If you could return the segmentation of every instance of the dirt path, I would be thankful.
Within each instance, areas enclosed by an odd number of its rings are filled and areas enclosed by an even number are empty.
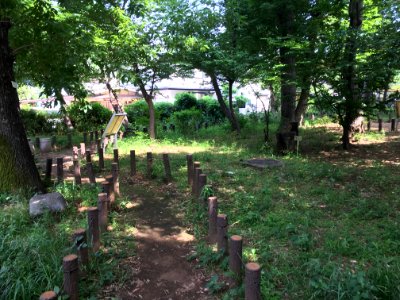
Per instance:
[[[143,299],[147,300],[156,299],[176,300],[185,299],[214,299],[204,291],[206,277],[203,271],[197,268],[186,259],[193,249],[194,237],[186,232],[186,228],[183,227],[182,216],[179,211],[178,204],[182,197],[177,193],[173,184],[164,185],[142,180],[135,180],[133,187],[127,192],[134,208],[123,217],[126,223],[128,222],[135,226],[137,230],[135,234],[137,255],[122,263],[128,264],[128,278],[122,287],[116,287],[110,286],[105,289],[104,296],[115,297],[119,299]]]

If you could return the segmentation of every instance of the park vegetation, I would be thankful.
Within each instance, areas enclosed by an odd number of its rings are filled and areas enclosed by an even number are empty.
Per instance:
[[[112,112],[97,104],[87,102],[83,83],[95,80],[104,84],[112,95],[117,95],[109,83],[114,79],[137,86],[144,98],[124,107],[134,134],[120,143],[121,171],[128,167],[129,150],[134,149],[142,162],[149,149],[160,155],[166,147],[174,150],[171,159],[176,186],[183,193],[187,192],[185,184],[184,153],[193,153],[209,177],[208,191],[220,199],[220,211],[231,216],[231,233],[246,236],[245,259],[259,262],[263,267],[261,289],[265,299],[396,299],[400,293],[399,226],[399,191],[397,162],[391,157],[378,157],[378,146],[371,146],[369,153],[338,151],[338,144],[345,150],[352,150],[352,139],[390,144],[384,132],[352,135],[352,124],[360,115],[369,120],[392,118],[394,101],[399,99],[398,87],[400,66],[400,6],[396,0],[288,0],[189,0],[139,1],[5,0],[0,3],[0,299],[30,299],[45,290],[59,289],[62,280],[61,259],[71,248],[70,235],[75,226],[85,224],[84,214],[76,214],[76,207],[95,205],[99,186],[79,187],[69,183],[49,186],[43,182],[28,142],[28,137],[73,133],[75,141],[80,141],[80,132],[104,128]],[[95,296],[101,286],[111,283],[122,284],[124,275],[118,262],[133,251],[131,229],[118,224],[118,220],[126,209],[123,197],[111,218],[114,231],[105,239],[106,251],[98,253],[90,271],[95,276],[81,287],[84,297]],[[154,103],[158,82],[174,75],[189,76],[194,69],[204,71],[215,91],[215,99],[209,96],[198,99],[187,93],[178,95],[174,103]],[[271,91],[271,105],[261,114],[239,115],[238,104],[246,100],[235,96],[234,85],[258,82]],[[30,195],[46,191],[60,191],[71,204],[63,215],[48,215],[35,219],[29,217],[27,203]],[[40,87],[46,95],[62,106],[61,115],[46,115],[20,106],[17,84]],[[283,153],[284,168],[263,172],[243,168],[240,160],[262,156],[274,157]],[[188,222],[199,241],[205,235],[204,212],[189,200],[182,203]],[[220,271],[226,270],[226,263],[206,245],[200,243],[193,257],[201,266]],[[229,300],[243,296],[242,285],[223,294],[223,279],[216,278],[210,290]],[[291,140],[293,124],[300,124],[303,140],[298,156]],[[69,107],[64,106],[63,90],[78,99]],[[67,117],[73,123],[73,131],[62,122]],[[144,170],[144,161],[137,168]]]

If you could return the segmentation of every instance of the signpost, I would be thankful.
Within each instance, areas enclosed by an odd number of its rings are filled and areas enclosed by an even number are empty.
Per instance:
[[[298,157],[299,149],[299,144],[301,140],[302,142],[302,136],[295,136],[294,139],[296,141],[297,145],[296,149],[297,147],[297,155]]]
[[[114,135],[114,149],[117,149],[117,141],[118,133],[123,122],[126,116],[126,113],[113,113],[112,117],[108,123],[106,128],[102,136],[102,140],[106,137],[112,135]]]

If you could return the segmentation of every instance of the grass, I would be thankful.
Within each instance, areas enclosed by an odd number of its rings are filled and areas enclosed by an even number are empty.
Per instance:
[[[63,194],[68,204],[68,208],[65,212],[57,214],[47,214],[34,219],[30,218],[28,208],[30,193],[13,195],[0,194],[0,260],[1,264],[0,273],[0,299],[38,299],[40,294],[47,290],[59,290],[62,286],[63,279],[62,264],[62,258],[66,255],[74,252],[72,237],[72,232],[78,228],[86,228],[87,218],[86,213],[77,211],[77,207],[83,205],[97,206],[97,195],[100,189],[95,186],[87,186],[77,187],[71,184],[66,184],[53,187],[53,189]],[[90,256],[91,263],[86,271],[88,275],[80,280],[80,295],[82,299],[95,297],[100,287],[117,279],[123,280],[125,271],[118,265],[118,261],[123,258],[134,254],[134,246],[132,236],[125,229],[127,225],[115,223],[119,216],[114,212],[110,219],[114,229],[101,237],[103,246],[100,251]]]
[[[119,142],[121,177],[128,176],[129,168],[129,150],[136,150],[139,172],[145,174],[146,167],[145,158],[148,150],[154,153],[153,179],[163,184],[162,152],[170,153],[171,167],[176,185],[181,192],[187,194],[187,201],[181,202],[181,207],[186,213],[187,224],[191,227],[199,241],[197,249],[199,260],[202,265],[226,271],[226,258],[223,262],[216,252],[202,241],[206,233],[206,211],[192,200],[187,186],[185,154],[192,153],[208,177],[208,192],[212,190],[219,200],[219,213],[227,213],[230,225],[229,234],[241,234],[244,238],[244,261],[258,261],[262,267],[262,299],[397,299],[400,294],[400,258],[397,251],[400,247],[399,184],[396,180],[400,172],[396,165],[385,162],[372,152],[367,161],[356,156],[350,159],[341,152],[334,152],[340,149],[340,133],[329,130],[325,127],[308,127],[301,130],[303,137],[300,149],[308,154],[289,155],[280,159],[285,163],[283,168],[261,171],[241,166],[241,160],[256,157],[275,157],[269,145],[263,142],[262,124],[250,121],[239,136],[230,132],[227,126],[211,127],[186,136],[171,132],[161,133],[158,141],[150,141],[143,134]],[[63,255],[69,251],[68,237],[73,229],[84,224],[84,215],[68,213],[59,220],[50,215],[36,220],[30,220],[26,212],[26,200],[5,196],[1,199],[0,224],[2,234],[0,242],[0,259],[3,263],[0,273],[0,286],[5,299],[22,299],[59,285],[61,281],[60,263]],[[119,273],[114,272],[119,258],[129,254],[125,253],[109,256],[105,253],[99,259],[94,272],[101,281],[85,283],[90,287],[86,296],[93,295],[94,287],[115,280]],[[120,245],[133,241],[124,234],[128,231],[118,220],[123,214],[114,218],[114,230],[107,244],[116,251]],[[243,285],[219,296],[225,299],[243,298]],[[217,276],[211,278],[209,289],[221,293]],[[69,186],[65,192],[73,204],[79,198]],[[368,134],[361,137],[381,142],[384,135]],[[86,194],[84,202],[89,205],[92,198]],[[336,153],[330,156],[324,159],[323,153]],[[46,240],[50,235],[53,241],[50,246]],[[110,148],[107,153],[108,159],[113,155]],[[110,267],[105,262],[114,258]],[[277,124],[273,123],[271,133],[276,129]],[[126,246],[121,246],[121,251],[126,252]],[[12,264],[18,258],[18,264]],[[38,258],[33,260],[26,257]]]
[[[125,140],[119,144],[121,156],[127,158],[121,163],[128,167],[127,152],[135,148],[139,162],[138,167],[144,173],[145,152],[152,151],[155,155],[156,178],[162,183],[162,168],[160,156],[162,152],[169,152],[176,182],[182,193],[189,192],[186,184],[185,153],[194,153],[195,160],[201,161],[203,172],[207,174],[210,186],[219,200],[219,212],[227,214],[230,222],[230,235],[239,234],[245,238],[245,261],[257,261],[263,266],[262,281],[262,296],[267,299],[372,299],[377,298],[396,299],[400,292],[400,261],[398,250],[400,246],[399,213],[400,204],[398,198],[400,186],[393,178],[397,178],[399,171],[396,167],[383,163],[371,154],[369,165],[356,158],[350,163],[345,160],[325,161],[314,155],[319,150],[330,151],[339,148],[340,134],[330,131],[323,127],[310,127],[301,131],[304,137],[302,149],[311,150],[308,156],[287,156],[283,158],[284,168],[261,171],[243,167],[239,160],[254,157],[273,157],[271,150],[263,144],[259,123],[243,129],[242,135],[238,137],[223,128],[211,128],[197,132],[196,136],[182,137],[172,133],[166,134],[153,143],[141,138]],[[184,204],[187,214],[188,224],[192,225],[198,238],[202,239],[206,232],[206,212],[201,208],[196,207],[189,200]],[[199,254],[209,265],[214,265],[213,255],[203,249]],[[382,135],[368,134],[368,138],[381,140]]]

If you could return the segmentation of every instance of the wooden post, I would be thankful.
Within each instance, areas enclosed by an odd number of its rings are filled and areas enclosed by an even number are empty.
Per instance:
[[[84,132],[83,135],[83,143],[86,144],[87,144],[87,132]]]
[[[201,193],[203,189],[206,185],[207,183],[207,175],[205,174],[200,174],[198,178],[198,186],[196,191],[197,193],[196,197],[199,198],[201,197]],[[203,199],[199,199],[201,200]],[[204,201],[200,201],[202,202]]]
[[[192,190],[192,194],[194,191],[195,172],[196,168],[200,168],[200,162],[195,161],[193,164],[193,171],[191,184]]]
[[[113,186],[113,190],[115,194],[116,197],[118,197],[120,196],[119,183],[119,170],[118,163],[114,162],[113,164],[112,162],[112,168]]]
[[[90,144],[90,149],[91,153],[96,154],[97,152],[97,145],[95,141],[91,141]]]
[[[167,153],[163,153],[162,155],[164,168],[165,172],[165,176],[166,182],[170,182],[172,179],[171,169],[170,164],[169,155]]]
[[[103,136],[104,132],[104,129],[101,129],[100,131],[100,135]]]
[[[251,262],[246,264],[245,271],[245,300],[261,300],[260,282],[261,278],[261,270],[260,265],[256,263]]]
[[[91,151],[90,150],[86,150],[86,161],[87,163],[92,162],[91,155]]]
[[[208,218],[209,222],[208,233],[208,238],[210,243],[215,243],[217,240],[217,222],[218,208],[218,204],[217,197],[209,197],[208,200]]]
[[[64,179],[63,168],[63,158],[61,157],[62,158],[57,158],[57,179],[58,183],[62,183]]]
[[[94,132],[92,131],[90,131],[89,137],[91,138],[89,139],[91,143],[94,139]]]
[[[86,152],[86,147],[85,143],[80,143],[80,153],[81,157],[84,157]]]
[[[51,180],[52,166],[52,158],[47,158],[46,161],[46,166],[45,179],[47,180]]]
[[[135,150],[131,150],[130,153],[130,168],[131,176],[135,176],[136,174],[136,159]]]
[[[396,129],[396,119],[391,119],[391,130],[393,133]]]
[[[71,300],[77,300],[79,299],[79,295],[78,280],[79,270],[78,263],[78,259],[77,255],[71,254],[64,257],[63,260],[64,283],[64,290]]]
[[[74,231],[73,236],[74,245],[76,248],[78,255],[79,260],[82,265],[88,265],[89,261],[88,247],[87,245],[86,230],[82,228],[81,228]]]
[[[378,119],[378,131],[381,132],[382,131],[383,121],[382,119]]]
[[[98,195],[98,201],[99,221],[99,225],[101,232],[105,232],[107,231],[108,219],[108,198],[107,193],[101,193],[99,194]]]
[[[101,183],[102,188],[102,192],[107,194],[107,207],[108,209],[106,210],[110,211],[111,207],[110,206],[110,184],[107,180]]]
[[[101,139],[96,139],[96,147],[98,152],[101,147],[102,149],[101,140]]]
[[[117,163],[119,166],[119,152],[117,148],[114,148],[113,151],[113,162]]]
[[[101,148],[98,148],[99,164],[99,168],[100,170],[104,170],[104,149],[100,147]]]
[[[89,242],[92,246],[93,252],[97,252],[99,250],[100,244],[99,226],[98,215],[98,208],[96,207],[90,207],[87,209],[88,215],[88,238]]]
[[[57,294],[53,291],[47,291],[43,293],[40,296],[39,300],[57,300]]]
[[[74,160],[73,162],[74,168],[74,172],[75,184],[80,185],[81,183],[81,175],[80,164],[78,160]]]
[[[153,162],[153,157],[151,152],[147,152],[147,175],[150,179],[152,175],[153,166],[152,168]]]
[[[199,178],[200,174],[202,174],[202,170],[199,168],[195,168],[194,171],[193,183],[192,190],[192,194],[196,197],[198,197]]]
[[[237,278],[241,278],[240,277],[242,270],[242,243],[243,245],[242,237],[237,235],[233,235],[230,239],[229,248],[229,266],[230,270],[234,273]]]
[[[115,201],[115,194],[113,188],[113,176],[111,175],[109,175],[105,177],[106,180],[109,184],[109,195],[110,203],[109,201],[110,205],[109,210],[110,212],[111,206]]]
[[[55,148],[57,139],[56,136],[51,136],[51,146],[54,150]]]
[[[370,131],[371,129],[371,122],[372,121],[368,120],[367,127],[367,131]]]
[[[226,215],[224,214],[218,214],[217,217],[217,247],[218,251],[222,251],[226,255],[228,251],[228,239],[227,235],[228,229],[228,220]]]
[[[191,154],[189,154],[186,156],[187,160],[187,172],[188,182],[189,186],[191,186],[193,182],[194,165],[193,164],[193,155]]]
[[[35,137],[35,145],[36,149],[40,149],[40,137]]]
[[[90,183],[95,184],[96,182],[96,178],[95,176],[92,162],[87,162],[86,166],[87,168],[88,175]]]
[[[99,133],[96,129],[95,133],[94,131],[95,137],[96,142],[99,138]]]
[[[71,148],[72,146],[72,135],[71,133],[67,133],[67,148]]]
[[[77,146],[73,146],[72,149],[72,156],[73,160],[78,160],[79,156],[79,150]]]

